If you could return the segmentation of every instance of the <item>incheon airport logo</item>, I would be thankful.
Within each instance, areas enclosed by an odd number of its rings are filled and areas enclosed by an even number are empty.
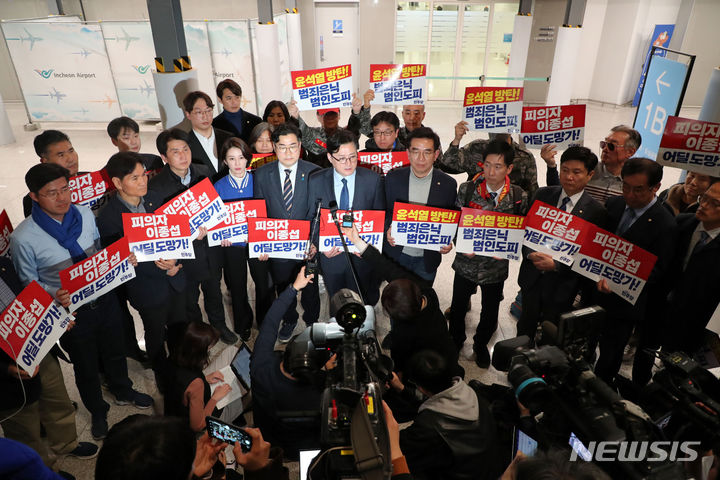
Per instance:
[[[142,65],[140,66],[136,65],[132,65],[132,66],[138,73],[143,74],[147,73],[150,67],[150,65]]]
[[[42,78],[47,79],[51,76],[54,70],[54,69],[43,70],[39,69],[34,69],[35,72],[39,74]]]

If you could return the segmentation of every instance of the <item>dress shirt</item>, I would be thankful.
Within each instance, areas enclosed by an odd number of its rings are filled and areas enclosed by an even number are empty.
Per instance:
[[[573,209],[580,199],[582,197],[583,191],[580,192],[568,197],[571,199],[566,206],[566,212],[571,213]],[[563,188],[556,207],[559,208],[561,207],[563,199],[568,196]]]
[[[291,170],[290,177],[291,185],[292,183],[293,194],[294,196],[295,188],[295,184],[298,162],[296,162],[290,167],[283,166],[279,160],[276,162],[280,176],[281,196],[282,194],[282,190],[285,180],[286,174],[285,170]]]
[[[342,180],[343,178],[347,180],[348,198],[349,202],[348,203],[352,210],[354,195],[356,172],[353,172],[350,176],[344,177],[335,170],[333,172],[334,191],[336,200],[339,206],[340,202],[341,193],[343,186]]]
[[[215,152],[215,133],[214,129],[211,129],[212,133],[209,138],[204,136],[200,133],[193,129],[193,133],[194,132],[199,142],[205,151],[215,170],[219,172],[218,159]]]

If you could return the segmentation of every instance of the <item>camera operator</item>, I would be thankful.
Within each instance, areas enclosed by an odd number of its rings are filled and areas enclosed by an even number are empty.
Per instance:
[[[609,476],[594,464],[582,461],[574,462],[567,461],[569,456],[566,450],[557,450],[553,449],[546,452],[540,452],[532,457],[527,457],[519,452],[513,461],[504,472],[500,480],[548,480],[552,479],[575,480],[610,480]]]
[[[297,422],[283,421],[283,412],[293,417],[305,417],[307,413],[319,412],[321,403],[321,389],[325,385],[318,371],[318,378],[298,378],[292,375],[288,368],[288,350],[282,355],[274,350],[280,323],[290,307],[295,309],[297,293],[313,281],[314,275],[305,276],[305,267],[302,267],[294,282],[285,289],[273,303],[260,327],[260,331],[251,360],[250,369],[255,423],[270,442],[283,448],[289,459],[297,460],[300,449],[319,449],[320,424],[309,421]],[[298,412],[298,415],[290,415],[290,412]]]

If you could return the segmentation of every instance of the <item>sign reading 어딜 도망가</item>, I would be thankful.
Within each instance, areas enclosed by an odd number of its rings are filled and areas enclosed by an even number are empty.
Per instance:
[[[257,258],[262,255],[267,255],[271,258],[279,258],[299,260],[304,259],[310,231],[310,221],[304,220],[296,220],[264,218],[247,218],[248,228],[249,258]]]
[[[31,376],[35,374],[35,369],[66,330],[68,325],[72,319],[60,305],[36,281],[32,281],[10,304],[0,315],[0,347],[26,372]]]
[[[648,279],[657,260],[656,256],[640,248],[618,236],[590,224],[590,229],[584,240],[572,266],[572,270],[594,281],[605,278],[611,291],[630,303],[634,305],[641,293]]]
[[[553,259],[568,266],[572,264],[587,232],[592,224],[570,213],[536,200],[525,218],[525,231],[523,244],[534,250],[552,255]]]
[[[178,215],[131,213],[122,213],[124,234],[128,241],[130,250],[135,254],[138,262],[177,259],[194,259],[195,255],[190,228],[187,217],[183,215]]]
[[[248,241],[248,227],[247,218],[267,217],[265,199],[257,199],[255,200],[243,200],[225,203],[225,206],[229,213],[228,217],[222,222],[208,230],[208,245],[211,247],[221,245],[222,240],[227,240],[233,243],[244,243]]]
[[[94,255],[73,265],[59,273],[62,288],[69,292],[71,300],[69,311],[73,312],[83,305],[92,301],[109,292],[118,286],[136,277],[135,270],[129,260],[130,252],[127,238],[124,237]]]
[[[75,204],[87,206],[94,211],[103,206],[109,193],[116,189],[103,168],[103,170],[74,176],[69,179],[69,185],[71,192],[71,202]]]
[[[524,107],[522,113],[521,138],[529,149],[539,149],[546,144],[554,144],[558,150],[563,150],[573,145],[583,145],[586,105],[566,105],[562,106],[534,107]]]
[[[4,209],[0,215],[0,256],[4,256],[9,254],[9,250],[10,236],[13,230],[12,224],[6,211]]]
[[[396,245],[412,247],[428,250],[439,251],[451,243],[457,230],[460,211],[406,203],[395,202],[393,213],[391,234]]]
[[[456,247],[458,253],[471,253],[482,256],[495,257],[511,260],[521,260],[521,251],[524,235],[524,217],[510,214],[463,207],[460,216]]]
[[[407,151],[391,152],[358,152],[358,166],[367,168],[383,176],[393,169],[410,165],[409,159]]]
[[[463,102],[463,118],[468,124],[470,130],[500,133],[510,133],[519,131],[522,111],[523,88],[489,87],[466,87]]]
[[[371,104],[418,105],[424,104],[424,95],[426,83],[426,64],[370,64],[370,88],[374,90],[375,97]]]
[[[363,240],[378,249],[382,253],[382,245],[384,237],[384,226],[385,212],[376,210],[359,210],[351,212],[353,216],[353,222]],[[335,224],[329,209],[321,209],[319,231],[319,252],[328,252],[336,247],[342,249],[342,244]],[[349,252],[354,253],[358,251],[346,235],[344,238]],[[340,224],[342,225],[342,218],[346,211],[342,210],[338,210],[336,215]]]
[[[291,72],[293,92],[293,99],[297,102],[298,110],[311,110],[340,107],[351,107],[353,89],[351,71],[351,64],[341,66],[311,70],[295,71]]]
[[[712,176],[720,176],[720,123],[715,123],[670,116],[667,121],[658,152],[657,160],[660,164],[689,170],[695,172]]]
[[[198,234],[198,228],[202,226],[210,228],[220,223],[226,218],[228,214],[224,204],[209,179],[210,178],[206,178],[179,194],[164,205],[157,209],[156,213],[161,213],[169,215],[184,215],[188,217],[192,238],[196,238]]]

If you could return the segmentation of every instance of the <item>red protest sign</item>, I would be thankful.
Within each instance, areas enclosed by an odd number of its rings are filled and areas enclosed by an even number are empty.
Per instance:
[[[248,231],[249,253],[250,258],[257,258],[261,255],[267,254],[271,258],[280,258],[300,260],[304,258],[310,231],[310,221],[304,220],[288,220],[265,218],[248,218]]]
[[[458,253],[472,253],[483,256],[495,257],[513,260],[520,260],[524,234],[524,224],[525,218],[521,216],[463,207],[460,217],[456,248]]]
[[[264,154],[253,154],[251,161],[246,170],[254,170],[264,165],[272,162],[277,161],[277,157],[275,153],[268,153]]]
[[[33,375],[36,368],[58,339],[62,336],[71,320],[63,308],[54,301],[51,295],[46,292],[37,282],[32,281],[11,303],[0,315],[0,336],[5,341],[0,341],[0,347],[29,374]]]
[[[151,261],[162,259],[191,259],[195,258],[190,229],[187,217],[183,215],[178,215],[130,213],[122,213],[124,235],[128,241],[130,250],[136,255],[138,262]]]
[[[361,238],[381,251],[384,235],[384,226],[385,212],[372,210],[359,210],[351,212],[353,215],[353,221],[360,234]],[[327,252],[331,250],[335,247],[342,248],[342,244],[335,224],[329,209],[321,209],[319,232],[319,252]],[[356,252],[357,250],[347,236],[344,237],[350,252]],[[337,210],[337,217],[340,223],[342,223],[342,216],[347,212],[343,210]]]
[[[585,236],[592,229],[592,224],[578,217],[540,201],[535,201],[527,215],[525,221],[526,226],[523,244],[534,250],[550,254],[556,260],[568,266],[572,264]]]
[[[157,210],[157,213],[161,213],[169,215],[183,215],[188,217],[193,240],[197,235],[197,231],[198,227],[203,226],[210,228],[216,225],[225,219],[227,215],[227,211],[217,192],[208,178],[206,178],[178,195]]]
[[[565,149],[571,145],[583,145],[586,105],[564,105],[562,106],[536,107],[523,107],[522,114],[521,135],[523,140],[529,148],[540,148],[546,144],[554,144],[559,149]]]
[[[684,169],[713,176],[720,175],[720,123],[715,123],[670,116],[667,121],[658,151],[657,162],[661,164]]]
[[[463,119],[467,121],[471,130],[506,133],[517,130],[520,125],[522,110],[523,88],[487,87],[466,87],[463,99]]]
[[[135,270],[129,261],[130,252],[127,238],[124,237],[92,256],[64,270],[59,273],[62,287],[70,293],[71,299],[70,312],[76,311],[79,307],[96,299],[135,277]]]
[[[370,169],[381,175],[385,175],[390,171],[394,169],[410,165],[407,151],[396,152],[392,151],[390,152],[358,152],[358,166]]]
[[[78,175],[70,178],[69,185],[71,192],[71,203],[88,206],[95,211],[105,203],[105,196],[116,189],[104,169],[99,171]]]
[[[264,199],[259,199],[255,200],[243,200],[226,203],[225,206],[229,214],[227,218],[221,223],[208,230],[208,246],[219,246],[223,240],[227,240],[233,243],[244,243],[248,241],[248,229],[247,218],[263,218],[267,217],[266,203]]]
[[[439,251],[451,243],[457,230],[457,223],[460,216],[460,211],[399,202],[395,202],[393,211],[392,224],[392,236],[396,245],[407,246],[429,250]]]
[[[9,248],[10,236],[13,230],[12,224],[6,211],[4,209],[0,215],[0,256],[3,256],[9,254]]]

